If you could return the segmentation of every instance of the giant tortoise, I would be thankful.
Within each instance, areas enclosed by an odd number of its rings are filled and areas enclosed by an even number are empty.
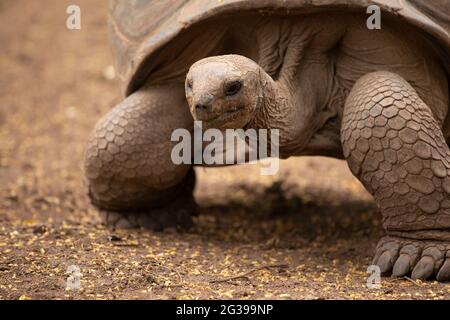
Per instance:
[[[279,156],[320,155],[346,159],[350,169],[373,196],[379,208],[386,233],[377,246],[374,261],[383,274],[450,281],[450,150],[449,82],[450,68],[450,2],[446,0],[193,0],[119,0],[111,2],[109,27],[117,74],[123,86],[124,100],[105,115],[97,124],[89,140],[86,153],[85,168],[92,203],[105,210],[106,223],[117,226],[126,225],[159,228],[189,224],[196,207],[192,194],[196,176],[190,164],[175,164],[171,158],[171,133],[178,128],[193,130],[194,119],[201,121],[210,129],[279,129]],[[366,8],[375,4],[381,13],[381,28],[368,28],[367,20],[370,16]]]

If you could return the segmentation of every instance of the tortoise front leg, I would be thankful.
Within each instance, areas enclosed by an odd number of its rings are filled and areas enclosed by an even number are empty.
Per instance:
[[[192,128],[193,121],[186,104],[183,85],[167,85],[165,86],[146,87],[131,95],[113,109],[99,121],[90,137],[86,153],[85,170],[89,185],[89,194],[93,204],[102,208],[107,225],[123,227],[144,227],[159,229],[170,226],[186,226],[191,224],[191,214],[196,206],[192,194],[195,176],[191,165],[175,165],[171,159],[171,151],[174,144],[171,140],[171,133],[178,128]]]
[[[405,276],[411,273],[413,278],[427,279],[436,277],[440,281],[450,281],[450,152],[439,124],[434,118],[430,109],[421,99],[409,83],[399,76],[388,72],[374,72],[363,77],[354,85],[346,102],[342,123],[341,138],[345,157],[351,170],[374,197],[382,214],[383,224],[387,234],[378,244],[374,261],[385,275]]]

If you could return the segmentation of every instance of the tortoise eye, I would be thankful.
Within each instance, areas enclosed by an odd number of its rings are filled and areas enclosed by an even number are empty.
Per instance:
[[[225,90],[225,95],[228,96],[232,96],[238,93],[242,86],[242,83],[239,81],[235,81],[226,85]]]
[[[192,88],[192,80],[188,80],[187,82],[186,80],[186,87],[191,90]]]

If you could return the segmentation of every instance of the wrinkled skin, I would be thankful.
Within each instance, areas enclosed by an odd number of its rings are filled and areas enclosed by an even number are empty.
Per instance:
[[[175,166],[169,159],[171,150],[170,133],[177,128],[192,129],[193,119],[204,121],[204,127],[223,129],[231,128],[280,129],[280,156],[284,158],[300,155],[324,155],[346,159],[351,170],[373,196],[379,207],[387,235],[380,240],[373,262],[381,267],[383,274],[450,281],[450,166],[448,105],[448,80],[439,59],[417,31],[387,20],[381,30],[368,31],[363,17],[341,14],[320,14],[294,18],[265,18],[236,22],[226,30],[231,43],[249,43],[257,46],[236,45],[230,49],[234,54],[218,54],[213,50],[190,66],[183,84],[175,75],[172,81],[144,87],[123,101],[99,122],[91,137],[87,151],[86,170],[90,185],[90,195],[95,204],[115,213],[113,224],[125,217],[132,216],[137,225],[152,227],[178,226],[189,223],[191,208],[195,208],[192,193],[194,182],[190,166]]]

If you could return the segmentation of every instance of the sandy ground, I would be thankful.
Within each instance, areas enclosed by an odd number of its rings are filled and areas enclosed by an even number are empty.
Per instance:
[[[382,233],[379,215],[370,197],[352,176],[344,162],[325,158],[306,158],[283,161],[279,175],[263,178],[255,165],[218,169],[197,169],[199,181],[195,194],[201,208],[194,229],[188,232],[108,231],[99,221],[97,210],[89,204],[81,170],[85,141],[96,120],[120,100],[119,85],[111,76],[111,56],[108,48],[106,27],[107,1],[77,1],[82,10],[82,31],[70,31],[65,28],[66,8],[72,1],[52,0],[41,1],[5,0],[0,2],[0,248],[0,299],[208,299],[212,298],[263,299],[450,299],[450,287],[439,283],[383,278],[381,290],[366,289],[367,269],[377,241]],[[81,271],[81,290],[67,290],[67,268],[76,265]]]

